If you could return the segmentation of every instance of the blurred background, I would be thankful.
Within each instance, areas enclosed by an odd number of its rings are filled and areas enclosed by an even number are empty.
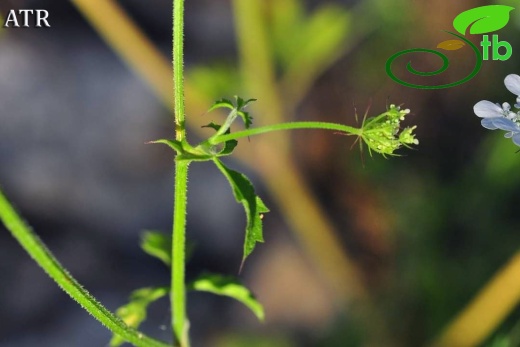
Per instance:
[[[514,103],[515,98],[502,83],[508,73],[520,73],[520,10],[513,10],[510,23],[499,32],[499,38],[512,44],[514,54],[507,62],[485,61],[479,75],[461,86],[442,90],[417,90],[397,84],[385,73],[385,60],[398,51],[418,47],[434,49],[438,43],[452,38],[441,30],[453,30],[452,21],[461,11],[493,3],[469,0],[455,2],[403,0],[326,1],[280,0],[191,0],[186,2],[186,92],[190,142],[194,143],[212,133],[199,127],[222,116],[205,112],[215,99],[236,95],[258,98],[251,110],[256,125],[293,120],[320,120],[356,126],[355,114],[379,115],[391,102],[412,109],[405,125],[418,125],[419,147],[400,151],[401,156],[387,159],[351,148],[354,139],[322,131],[300,131],[254,137],[239,144],[238,156],[224,160],[229,166],[249,175],[271,212],[264,217],[265,244],[258,245],[240,277],[266,307],[266,323],[259,323],[247,309],[230,299],[190,292],[188,304],[193,346],[263,346],[423,346],[438,340],[447,346],[466,346],[442,337],[450,323],[513,256],[520,245],[520,155],[511,141],[481,127],[471,108],[480,100]],[[170,231],[172,219],[173,155],[167,147],[144,145],[149,140],[173,136],[169,63],[171,52],[171,2],[163,0],[82,1],[2,0],[0,10],[4,16],[9,9],[48,9],[51,28],[13,28],[0,30],[0,186],[57,257],[88,290],[112,311],[125,304],[132,289],[169,283],[169,270],[138,248],[143,230]],[[41,271],[4,228],[0,226],[0,347],[107,346],[111,334],[72,301]],[[193,164],[189,173],[188,236],[195,249],[186,270],[190,279],[205,271],[236,275],[241,261],[245,216],[221,174],[210,163]],[[483,333],[473,344],[488,346],[518,346],[520,311],[516,306],[520,276],[517,272],[504,287],[499,287],[486,311],[478,313],[459,341]],[[475,61],[469,46],[449,53],[450,69],[424,82],[431,85],[454,82],[470,73]],[[143,331],[159,339],[170,341],[168,300],[152,304]],[[101,34],[103,25],[113,34],[126,30],[113,15],[127,15],[161,55],[159,60],[148,59],[143,40],[120,40]],[[414,55],[417,69],[434,70],[440,66],[435,57]],[[479,324],[487,317],[499,317],[489,328]],[[109,12],[106,4],[120,6],[123,12]],[[503,304],[507,307],[500,314],[493,310]],[[469,36],[477,46],[481,37]],[[410,75],[408,81],[424,81]]]

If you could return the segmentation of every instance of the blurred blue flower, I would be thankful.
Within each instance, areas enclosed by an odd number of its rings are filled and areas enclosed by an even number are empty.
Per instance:
[[[506,102],[501,105],[497,103],[496,104],[486,100],[482,100],[477,103],[474,107],[474,111],[476,115],[482,118],[486,118],[505,117],[509,119],[515,119],[519,116],[516,113],[512,112],[509,103]]]
[[[520,112],[513,112],[509,103],[505,102],[502,105],[485,100],[483,100],[474,105],[474,113],[479,117],[483,118],[481,121],[482,126],[487,129],[494,130],[500,129],[501,130],[506,131],[505,138],[512,138],[515,145],[520,146]],[[517,95],[516,104],[513,106],[517,109],[520,109],[520,76],[515,74],[510,74],[504,79],[504,83],[507,89],[514,94]]]
[[[491,130],[495,130],[500,129],[508,132],[503,136],[506,138],[512,138],[515,145],[520,146],[520,126],[515,122],[509,119],[502,117],[495,118],[484,118],[481,122],[482,126],[486,128]]]
[[[507,89],[514,94],[517,95],[516,104],[513,106],[516,108],[520,108],[520,76],[515,74],[511,74],[505,77],[504,83]]]

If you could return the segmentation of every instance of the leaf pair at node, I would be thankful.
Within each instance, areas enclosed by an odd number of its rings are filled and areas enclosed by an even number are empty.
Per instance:
[[[250,309],[261,322],[265,317],[264,309],[251,292],[234,277],[208,273],[204,273],[187,285],[187,290],[194,291],[206,292],[222,296],[227,296],[240,302]],[[129,326],[136,329],[146,320],[148,307],[152,303],[170,294],[170,287],[164,286],[162,287],[151,287],[143,288],[133,291],[129,298],[129,302],[117,309],[116,314]],[[168,266],[171,266],[171,237],[160,232],[154,231],[146,231],[143,236],[141,243],[141,248],[148,254],[160,260]],[[118,335],[114,335],[110,342],[110,347],[119,347],[126,341]],[[192,248],[189,248],[187,253],[191,253]]]

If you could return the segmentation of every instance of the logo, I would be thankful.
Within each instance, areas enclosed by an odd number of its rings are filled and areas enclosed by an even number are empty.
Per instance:
[[[31,22],[33,22],[35,27],[51,27],[48,21],[49,14],[47,10],[37,9],[36,10],[30,9],[19,9],[18,14],[23,17],[22,26],[27,28],[31,26]],[[20,26],[18,21],[17,14],[15,10],[10,10],[8,15],[4,23],[3,27],[6,28],[14,27],[19,28]],[[32,21],[30,21],[30,16],[34,17]]]
[[[405,50],[396,53],[389,58],[386,63],[386,71],[391,79],[400,84],[409,87],[419,89],[441,89],[453,87],[467,82],[478,74],[484,60],[495,60],[504,61],[510,58],[513,52],[511,44],[506,41],[500,41],[497,34],[487,35],[501,29],[506,26],[509,21],[510,13],[514,8],[509,6],[501,5],[489,5],[475,8],[460,13],[453,21],[453,26],[458,33],[448,31],[444,31],[455,38],[440,43],[435,47],[448,51],[453,51],[461,49],[467,45],[473,50],[476,59],[474,68],[467,76],[455,82],[439,85],[423,85],[406,82],[395,75],[392,70],[392,65],[395,60],[403,55],[411,53],[427,53],[437,55],[442,61],[442,65],[438,70],[426,72],[417,70],[412,67],[411,60],[406,66],[406,70],[411,73],[418,76],[432,76],[440,74],[448,69],[449,65],[449,60],[445,54],[435,50],[423,48],[417,48]],[[466,33],[469,28],[469,34],[479,35],[483,35],[480,44],[482,48],[482,54],[479,48],[465,37]]]

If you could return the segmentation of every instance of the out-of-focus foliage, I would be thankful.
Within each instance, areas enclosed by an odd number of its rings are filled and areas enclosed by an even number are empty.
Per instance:
[[[249,325],[238,316],[246,331],[253,327],[261,332],[242,335],[227,335],[226,330],[230,317],[228,307],[217,306],[214,316],[208,318],[218,331],[200,338],[217,346],[318,346],[337,347],[370,345],[371,339],[381,328],[388,331],[388,346],[421,346],[432,340],[489,280],[496,271],[518,250],[520,243],[518,208],[520,192],[520,155],[509,141],[480,127],[471,107],[480,99],[501,100],[506,96],[502,83],[507,74],[520,72],[516,49],[508,62],[486,62],[478,76],[464,85],[444,91],[420,91],[397,85],[384,73],[384,64],[390,55],[400,50],[415,47],[432,48],[446,38],[441,30],[449,30],[456,15],[482,3],[470,0],[457,2],[401,0],[397,1],[373,0],[346,6],[343,2],[316,2],[312,8],[294,0],[265,1],[270,23],[269,37],[277,69],[276,77],[290,110],[298,110],[297,114],[289,113],[287,117],[312,118],[323,117],[336,122],[354,121],[352,104],[366,105],[371,99],[375,109],[403,101],[412,111],[421,143],[418,149],[393,160],[367,159],[364,167],[356,151],[349,152],[344,137],[303,132],[293,136],[293,151],[298,160],[298,166],[315,196],[337,227],[344,250],[353,255],[382,319],[364,319],[354,307],[335,307],[340,313],[324,323],[324,328],[296,323],[295,312],[287,312],[279,319],[266,310],[266,326]],[[187,80],[211,102],[216,98],[240,94],[249,81],[243,81],[235,62],[209,60],[206,65],[188,66]],[[484,345],[493,347],[518,346],[513,327],[520,318],[517,308]],[[514,9],[510,24],[499,32],[501,39],[508,40],[514,48],[519,47],[520,10]],[[294,287],[279,289],[268,294],[274,296],[286,291],[297,297],[309,284],[295,282]],[[287,226],[283,224],[267,237],[271,241]],[[167,249],[158,248],[161,260],[168,261]],[[269,258],[269,246],[259,252]],[[501,4],[515,6],[513,1],[500,1]],[[435,66],[435,62],[425,60],[426,66]],[[255,120],[262,121],[262,114],[255,114]],[[274,217],[265,223],[274,224],[278,218]],[[463,54],[465,46],[452,54]],[[464,59],[456,69],[464,69]],[[229,259],[220,255],[212,259]],[[221,242],[221,233],[214,238]],[[325,289],[320,295],[327,297]]]
[[[302,2],[297,0],[278,0],[269,2],[267,7],[270,15],[269,40],[272,45],[274,57],[280,69],[280,82],[283,92],[294,98],[287,100],[288,104],[300,101],[295,97],[301,97],[324,69],[340,56],[348,44],[347,40],[350,32],[351,14],[345,7],[334,4],[321,4],[317,10],[309,13]],[[233,95],[241,92],[243,85],[238,74],[236,63],[233,67],[220,63],[209,66],[194,67],[188,70],[187,75],[191,82],[211,100],[225,95]]]

